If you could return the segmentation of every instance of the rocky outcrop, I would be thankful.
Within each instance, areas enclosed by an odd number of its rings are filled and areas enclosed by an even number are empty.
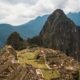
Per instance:
[[[11,45],[14,49],[19,50],[26,48],[26,43],[25,42],[20,36],[17,32],[13,32],[9,37],[7,40],[7,45]]]
[[[58,9],[56,10],[49,16],[47,21],[46,22],[41,32],[40,31],[40,36],[42,40],[43,46],[59,50],[65,52],[67,55],[72,56],[76,59],[79,60],[79,55],[80,57],[79,50],[79,40],[78,35],[79,37],[78,33],[78,29],[77,29],[75,24],[72,22],[74,21],[72,21],[68,18],[67,17],[62,10]]]

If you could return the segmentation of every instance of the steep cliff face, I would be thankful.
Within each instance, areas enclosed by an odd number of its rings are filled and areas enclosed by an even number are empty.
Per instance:
[[[43,44],[45,47],[54,48],[52,49],[57,49],[64,52],[68,55],[75,57],[77,60],[78,58],[79,52],[78,54],[79,48],[79,44],[78,33],[78,29],[77,29],[75,24],[72,22],[74,21],[72,21],[68,18],[67,17],[62,10],[58,9],[56,10],[50,15],[43,28],[41,32],[40,31],[40,36],[42,39]]]
[[[77,26],[78,32],[79,44],[79,49],[80,47],[80,26]]]

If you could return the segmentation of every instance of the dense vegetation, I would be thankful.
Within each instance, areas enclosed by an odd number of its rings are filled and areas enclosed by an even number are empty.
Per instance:
[[[19,50],[26,48],[26,43],[25,42],[20,36],[17,32],[15,32],[11,34],[7,40],[7,44],[12,46],[14,49]]]

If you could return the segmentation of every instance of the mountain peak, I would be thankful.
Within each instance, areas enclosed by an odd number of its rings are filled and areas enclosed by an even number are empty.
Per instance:
[[[48,18],[48,22],[50,22],[52,24],[59,20],[59,21],[65,19],[63,20],[67,19],[67,17],[63,11],[64,10],[58,9],[54,11]]]
[[[64,14],[63,10],[59,9],[57,9],[53,12],[55,13]]]
[[[73,56],[76,60],[77,58],[78,57],[74,57],[78,55],[75,55],[75,52],[78,53],[78,50],[77,50],[79,47],[78,43],[79,45],[78,38],[78,32],[76,26],[73,22],[73,21],[68,18],[64,13],[62,10],[58,9],[56,10],[50,15],[43,28],[41,32],[40,33],[40,37],[42,38],[42,42],[44,47],[53,48],[64,52],[68,55]],[[69,54],[69,53],[73,53],[73,54]]]
[[[57,9],[51,14],[53,15],[58,16],[62,15],[65,15],[63,11],[64,10],[58,9]]]

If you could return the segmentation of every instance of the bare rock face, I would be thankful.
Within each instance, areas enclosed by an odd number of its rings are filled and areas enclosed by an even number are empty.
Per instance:
[[[80,32],[80,26],[77,26],[78,32],[79,37],[78,35],[79,41],[80,41],[80,34],[79,36]],[[80,42],[79,43],[79,49],[80,47]]]
[[[72,56],[76,59],[79,60],[78,55],[79,57],[79,52],[78,54],[79,50],[79,44],[78,33],[78,29],[77,29],[75,24],[72,22],[74,21],[72,21],[68,18],[67,17],[62,10],[58,9],[56,10],[50,15],[43,28],[41,32],[40,31],[40,36],[42,39],[42,43],[45,47],[54,48],[52,49],[57,49],[66,53],[67,55]]]

